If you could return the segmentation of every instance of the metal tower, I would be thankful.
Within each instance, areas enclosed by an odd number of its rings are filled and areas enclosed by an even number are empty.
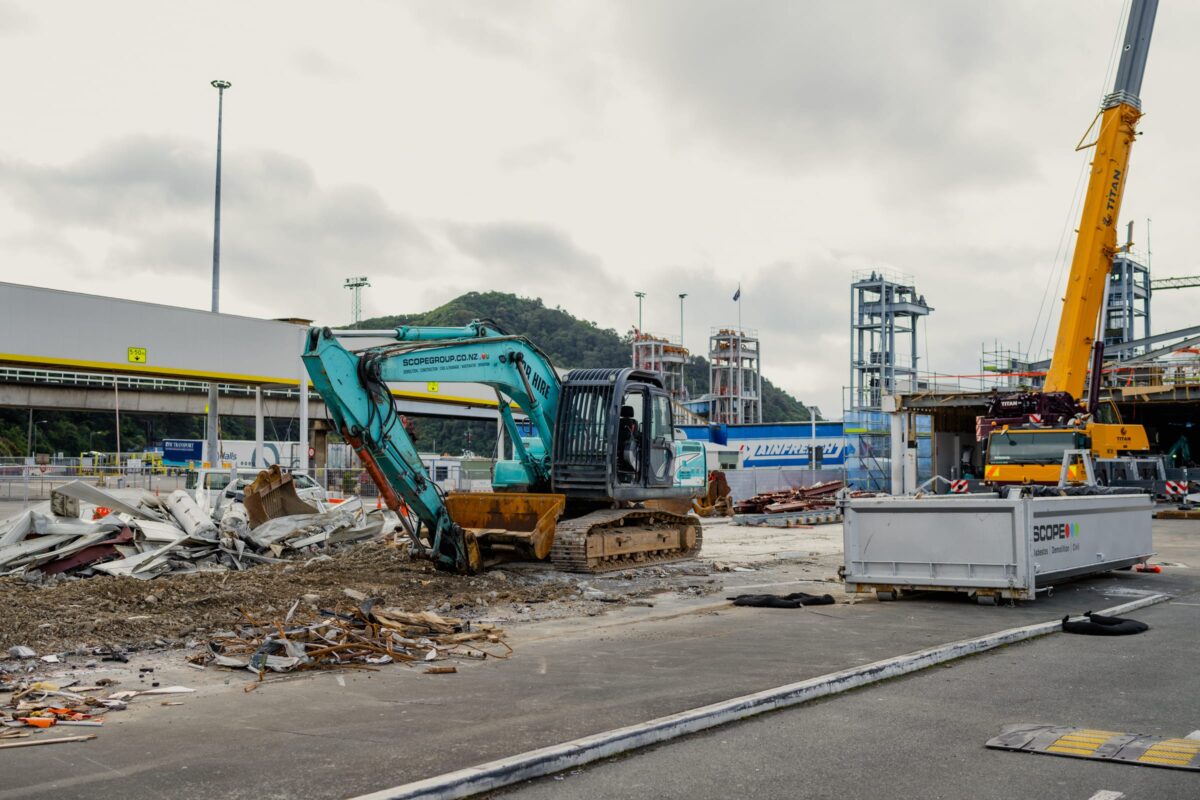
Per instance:
[[[347,278],[344,283],[344,287],[352,291],[352,321],[356,324],[361,321],[362,308],[361,299],[361,290],[365,287],[371,287],[368,278],[364,277]]]
[[[1114,255],[1107,286],[1107,299],[1104,311],[1103,339],[1106,346],[1119,344],[1150,336],[1151,324],[1150,310],[1151,290],[1150,270],[1140,262],[1138,254],[1128,250]],[[1136,355],[1134,351],[1126,351],[1125,357]]]
[[[684,381],[684,368],[689,354],[688,350],[672,339],[636,331],[632,341],[632,368],[645,370],[655,373],[662,379],[664,387],[675,401],[684,402],[689,398]]]
[[[762,422],[762,391],[760,345],[756,331],[727,328],[711,330],[709,348],[710,374],[710,422],[739,424]]]
[[[879,409],[882,397],[900,390],[915,388],[918,358],[917,320],[933,310],[916,291],[911,277],[874,271],[854,274],[851,290],[851,358],[849,408],[853,410]]]

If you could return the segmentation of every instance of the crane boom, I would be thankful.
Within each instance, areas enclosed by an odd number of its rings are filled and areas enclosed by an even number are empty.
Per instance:
[[[1158,0],[1133,0],[1114,88],[1104,99],[1098,116],[1099,130],[1094,145],[1095,151],[1052,360],[1045,382],[1045,393],[1064,392],[1076,400],[1081,398],[1086,384],[1088,367],[1102,306],[1107,278],[1117,249],[1117,220],[1127,177],[1130,154],[1137,123],[1142,114],[1139,96]]]

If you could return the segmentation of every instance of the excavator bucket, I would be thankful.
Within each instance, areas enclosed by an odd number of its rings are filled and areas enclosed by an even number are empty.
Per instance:
[[[729,516],[732,512],[731,491],[724,472],[719,470],[713,470],[709,472],[705,495],[694,500],[693,509],[696,514],[702,517],[721,516]]]
[[[497,492],[493,493],[449,493],[445,499],[450,518],[463,529],[474,535],[485,563],[498,561],[523,559],[540,560],[547,558],[553,545],[557,520],[563,514],[566,499],[564,495]]]
[[[273,518],[299,514],[311,514],[320,513],[318,509],[299,498],[296,492],[292,476],[281,471],[278,465],[273,465],[268,469],[261,471],[255,479],[244,491],[244,503],[249,520],[249,524],[252,529]]]

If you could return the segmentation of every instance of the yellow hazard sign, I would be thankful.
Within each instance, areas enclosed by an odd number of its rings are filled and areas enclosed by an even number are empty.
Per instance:
[[[439,384],[436,382],[427,382],[427,391],[430,393],[438,393],[439,389]]]
[[[127,347],[127,354],[128,362],[133,363],[147,363],[147,349],[143,347]]]

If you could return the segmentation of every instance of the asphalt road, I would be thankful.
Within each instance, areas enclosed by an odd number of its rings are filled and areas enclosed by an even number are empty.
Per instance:
[[[344,798],[942,643],[1128,601],[1130,597],[1161,589],[1182,595],[1200,589],[1200,569],[1174,568],[1162,576],[1121,571],[1063,587],[1050,598],[1008,607],[985,607],[958,598],[921,597],[886,604],[873,601],[810,610],[731,609],[719,595],[656,608],[628,608],[603,617],[536,624],[513,630],[514,657],[508,661],[465,664],[456,676],[428,676],[399,666],[368,674],[319,674],[271,683],[246,694],[247,673],[187,670],[176,653],[158,662],[157,679],[197,689],[180,707],[134,702],[86,744],[5,751],[0,768],[0,798]],[[903,789],[887,796],[971,796],[950,788],[942,795],[912,791],[934,772],[909,757],[926,750],[930,758],[948,758],[936,743],[948,736],[973,753],[1002,721],[981,715],[1006,696],[1028,703],[1056,720],[1064,712],[1038,702],[1047,685],[1062,702],[1135,690],[1104,671],[1113,652],[1093,640],[1055,634],[1053,647],[1067,647],[1062,673],[1025,675],[1025,660],[982,665],[1020,648],[719,731],[524,790],[553,796],[626,796],[647,791],[628,781],[650,782],[662,797],[690,778],[678,769],[638,771],[677,748],[690,748],[742,735],[743,730],[772,731],[723,750],[703,753],[687,772],[709,775],[695,796],[822,796],[833,777],[857,759],[877,762]],[[1194,676],[1198,627],[1184,617],[1151,633],[1106,646],[1129,657],[1119,661],[1141,678],[1133,708],[1144,716],[1115,715],[1123,725],[1200,726],[1194,691],[1187,695],[1177,684]],[[1200,524],[1156,525],[1156,548],[1173,561],[1200,564]],[[727,573],[728,580],[788,581],[788,564],[754,573]],[[942,680],[918,703],[916,691],[899,690],[896,707],[872,697],[890,697],[900,687]],[[802,783],[757,783],[808,764]],[[1149,698],[1167,698],[1180,720],[1157,715]],[[1179,660],[1170,660],[1163,643],[1177,640]],[[1011,764],[1036,758],[1001,753]],[[814,713],[831,715],[826,722],[809,722]],[[1117,725],[1109,716],[1086,723]],[[878,794],[892,783],[870,784]]]
[[[1138,636],[1115,638],[1054,634],[843,695],[770,714],[501,792],[496,797],[530,800],[553,797],[590,798],[832,798],[861,797],[1087,800],[1104,791],[1157,800],[1190,800],[1200,796],[1200,773],[985,749],[984,742],[1009,724],[1054,724],[1181,738],[1200,728],[1200,681],[1197,676],[1197,655],[1200,651],[1200,569],[1200,524],[1156,523],[1156,546],[1163,557],[1190,565],[1169,570],[1160,586],[1176,595],[1174,600],[1130,615],[1151,624],[1151,630]]]
[[[1102,790],[1120,792],[1131,798],[1192,800],[1200,795],[1200,773],[984,749],[984,742],[1010,723],[1066,725],[1178,737],[1200,728],[1200,699],[1196,675],[1197,633],[1200,629],[1200,605],[1185,601],[1145,608],[1134,615],[1153,626],[1145,635],[1117,638],[1074,636],[1060,633],[837,697],[737,724],[503,793],[512,800],[615,798],[835,798],[858,797],[1086,800]]]

